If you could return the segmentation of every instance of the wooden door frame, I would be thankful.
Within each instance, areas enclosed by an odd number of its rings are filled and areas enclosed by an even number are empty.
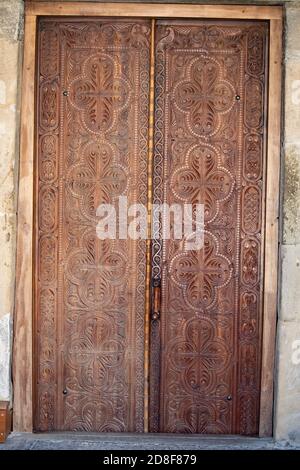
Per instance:
[[[28,432],[33,431],[33,408],[34,404],[33,365],[33,280],[34,192],[35,82],[37,39],[37,20],[39,16],[90,16],[168,18],[181,18],[266,20],[270,22],[268,110],[267,166],[266,179],[265,256],[264,277],[261,392],[260,401],[260,422],[259,435],[263,437],[272,435],[273,412],[273,392],[275,341],[277,308],[279,201],[281,129],[282,35],[282,27],[283,11],[282,7],[222,5],[122,3],[51,2],[25,1],[25,28],[21,115],[17,242],[16,287],[14,326],[13,371],[14,397],[14,430]]]

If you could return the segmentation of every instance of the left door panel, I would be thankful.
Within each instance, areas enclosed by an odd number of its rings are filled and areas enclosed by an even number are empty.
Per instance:
[[[76,19],[49,19],[40,19],[38,31],[35,216],[35,408],[35,430],[43,431],[62,430],[125,432],[143,431],[144,389],[144,332],[146,244],[144,240],[118,239],[99,240],[95,229],[99,220],[95,213],[100,203],[118,206],[119,196],[127,197],[128,205],[135,203],[147,204],[147,177],[150,23],[144,20]],[[117,229],[119,220],[117,211],[116,218]]]

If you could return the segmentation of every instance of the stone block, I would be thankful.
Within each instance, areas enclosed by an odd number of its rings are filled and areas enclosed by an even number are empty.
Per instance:
[[[10,401],[10,392],[11,388],[10,377],[11,348],[12,329],[11,326],[11,315],[8,313],[0,318],[0,382],[0,400]]]
[[[286,57],[300,57],[300,30],[299,26],[300,22],[300,7],[299,9],[300,4],[299,0],[297,2],[293,2],[293,4],[287,5],[286,12]]]
[[[3,106],[11,107],[11,105],[15,105],[17,101],[18,91],[18,73],[15,72],[19,69],[19,64],[21,61],[21,47],[20,43],[13,43],[8,40],[4,38],[0,39],[0,48],[1,52],[0,57],[0,108]]]
[[[300,321],[300,298],[299,294],[300,278],[300,244],[296,245],[290,245],[282,246],[282,250],[281,255],[282,259],[281,296],[281,306],[279,314],[280,320],[288,322],[293,321]]]
[[[283,244],[295,244],[300,243],[300,203],[299,205],[300,197],[300,139],[298,144],[286,144],[283,157],[284,165],[283,197]]]
[[[285,115],[284,119],[285,133],[285,139],[287,143],[295,143],[299,142],[300,138],[299,130],[300,128],[300,55],[298,59],[291,59],[287,60],[286,64],[285,87]]]
[[[21,39],[23,34],[23,17],[24,5],[23,0],[1,0],[0,9],[0,37],[4,37],[12,41],[17,41]]]
[[[300,443],[300,321],[294,322],[289,322],[279,321],[278,326],[277,357],[277,369],[275,391],[275,438]]]

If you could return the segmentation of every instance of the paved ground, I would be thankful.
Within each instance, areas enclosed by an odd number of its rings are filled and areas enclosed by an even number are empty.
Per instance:
[[[261,450],[284,449],[294,449],[286,442],[277,443],[270,439],[247,438],[241,437],[220,437],[195,435],[191,436],[182,436],[166,434],[155,435],[121,434],[98,434],[66,433],[44,434],[16,433],[12,433],[8,438],[5,444],[0,444],[0,450],[111,450],[174,450],[178,451],[183,450],[229,450]]]

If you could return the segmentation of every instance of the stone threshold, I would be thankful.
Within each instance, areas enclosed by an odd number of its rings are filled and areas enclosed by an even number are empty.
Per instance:
[[[4,444],[0,444],[0,450],[154,450],[175,450],[177,451],[184,450],[283,450],[300,449],[300,445],[296,446],[286,441],[277,442],[270,438],[262,438],[238,436],[217,436],[162,434],[137,434],[105,433],[74,433],[70,432],[52,433],[22,433],[12,432]]]

